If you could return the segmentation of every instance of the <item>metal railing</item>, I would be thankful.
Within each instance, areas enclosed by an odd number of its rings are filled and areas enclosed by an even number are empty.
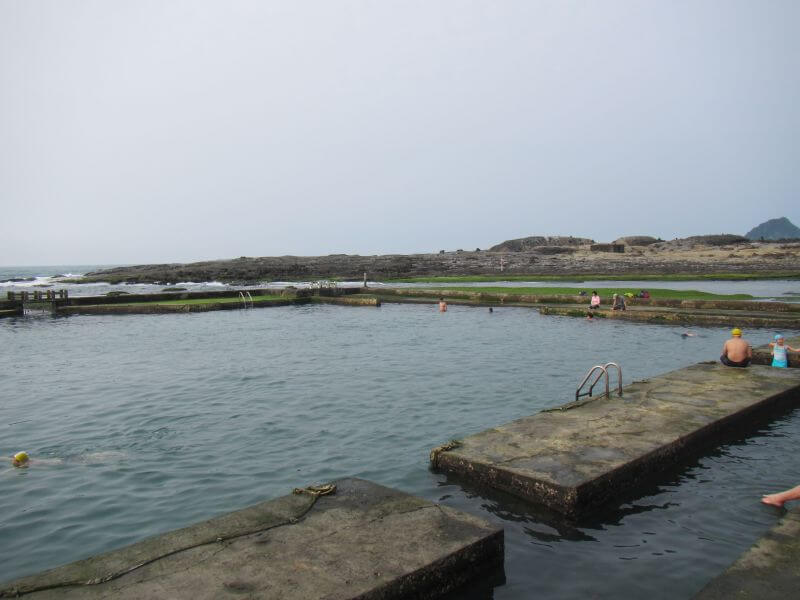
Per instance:
[[[254,307],[253,306],[253,301],[252,296],[251,296],[249,291],[247,292],[247,296],[246,298],[244,293],[240,291],[239,294],[241,300],[245,309]],[[248,306],[248,304],[248,297],[250,302]]]
[[[596,365],[591,368],[582,381],[576,390],[575,397],[575,401],[584,396],[592,397],[594,388],[602,377],[605,381],[605,396],[610,398],[610,386],[608,370],[611,367],[616,368],[618,373],[617,390],[619,396],[623,396],[622,387],[622,372],[621,367],[616,363],[610,362],[603,365]],[[581,391],[594,374],[596,372],[598,373],[586,392]]]

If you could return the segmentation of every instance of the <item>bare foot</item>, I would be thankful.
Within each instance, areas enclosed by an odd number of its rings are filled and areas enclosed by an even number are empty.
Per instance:
[[[762,503],[779,507],[783,507],[785,501],[782,498],[782,494],[773,494],[771,495],[764,495],[762,498]]]

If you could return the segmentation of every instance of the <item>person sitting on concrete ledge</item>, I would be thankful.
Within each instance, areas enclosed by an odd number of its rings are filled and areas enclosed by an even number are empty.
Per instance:
[[[598,291],[593,291],[592,294],[590,301],[590,305],[589,307],[591,310],[599,308],[601,301],[600,297],[597,292]]]
[[[771,366],[781,368],[788,368],[788,351],[800,352],[800,350],[787,345],[782,334],[776,334],[774,337],[775,342],[770,342],[769,344],[773,358]]]
[[[763,503],[779,507],[783,507],[784,503],[788,501],[800,499],[800,485],[793,488],[775,494],[765,495],[761,498]]]
[[[724,344],[720,361],[723,364],[730,367],[747,367],[752,357],[752,350],[749,343],[742,339],[742,331],[738,328],[734,328],[731,332],[732,338],[726,341]]]

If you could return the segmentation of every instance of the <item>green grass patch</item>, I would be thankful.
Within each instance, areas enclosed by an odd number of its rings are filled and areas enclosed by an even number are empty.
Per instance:
[[[675,274],[620,274],[616,275],[600,274],[554,275],[479,275],[406,278],[383,280],[387,283],[460,283],[483,282],[512,281],[558,281],[579,283],[586,281],[665,281],[730,280],[737,281],[775,279],[788,279],[793,280],[800,279],[800,272],[781,272],[747,273]]]
[[[240,296],[230,297],[205,298],[197,299],[186,299],[164,300],[139,302],[117,303],[112,304],[111,306],[148,305],[191,305],[214,304],[224,304],[231,303],[244,305]],[[287,299],[277,295],[261,295],[252,297],[253,302],[266,301],[271,301]],[[249,305],[250,299],[248,296],[247,302]]]
[[[565,287],[513,287],[453,286],[439,289],[431,288],[433,295],[440,295],[447,296],[448,291],[519,295],[577,295],[582,291],[587,293],[586,302],[588,303],[593,288]],[[693,299],[714,300],[752,300],[753,296],[746,294],[717,294],[692,290],[677,290],[662,288],[647,288],[652,298],[674,299],[689,300]],[[635,294],[639,292],[640,288],[602,288],[597,290],[602,298],[609,298],[615,293],[631,293]]]

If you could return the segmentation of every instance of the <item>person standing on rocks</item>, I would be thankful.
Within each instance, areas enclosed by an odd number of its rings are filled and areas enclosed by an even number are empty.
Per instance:
[[[724,343],[720,362],[725,365],[731,367],[747,367],[752,357],[752,350],[750,344],[746,341],[742,339],[742,331],[738,328],[734,328],[731,332],[732,337]]]

